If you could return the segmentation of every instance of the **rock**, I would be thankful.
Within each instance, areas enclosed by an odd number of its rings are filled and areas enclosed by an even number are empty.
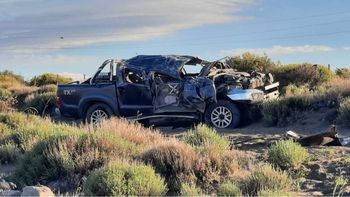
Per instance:
[[[51,191],[57,192],[55,193],[59,192],[62,193],[67,192],[72,189],[72,183],[71,185],[68,181],[56,180],[58,181],[53,181],[48,183],[47,186],[53,190]]]
[[[11,190],[11,187],[10,183],[6,182],[5,180],[1,180],[0,185],[0,190],[3,191]]]
[[[324,196],[323,193],[319,191],[314,191],[316,192],[312,192],[311,195],[312,196]]]
[[[21,191],[17,190],[10,190],[6,192],[5,191],[3,195],[5,196],[14,197],[20,197],[21,195]]]
[[[51,189],[45,186],[27,186],[23,188],[23,191],[21,196],[29,196],[48,197],[50,196],[53,197],[55,196]]]

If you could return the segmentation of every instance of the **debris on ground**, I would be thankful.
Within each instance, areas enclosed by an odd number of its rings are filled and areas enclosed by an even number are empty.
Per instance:
[[[350,144],[350,137],[340,137],[337,131],[335,126],[332,126],[330,130],[330,131],[320,133],[307,136],[303,136],[293,131],[287,131],[285,135],[288,139],[292,139],[299,143],[303,146],[349,146]]]

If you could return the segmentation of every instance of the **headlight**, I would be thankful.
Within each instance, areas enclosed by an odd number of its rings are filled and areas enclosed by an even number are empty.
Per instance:
[[[264,98],[264,93],[253,93],[251,94],[252,100],[263,100]]]

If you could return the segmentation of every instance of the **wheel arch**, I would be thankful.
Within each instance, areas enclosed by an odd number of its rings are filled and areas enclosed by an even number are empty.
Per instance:
[[[86,116],[87,111],[91,106],[95,104],[100,103],[107,105],[112,111],[114,115],[119,115],[119,112],[118,105],[116,102],[113,106],[113,103],[107,99],[102,97],[89,97],[91,98],[86,98],[81,101],[79,105],[79,110],[78,112],[80,117],[84,119]]]

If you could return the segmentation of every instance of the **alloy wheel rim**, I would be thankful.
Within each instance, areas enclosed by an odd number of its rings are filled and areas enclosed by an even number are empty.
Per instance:
[[[225,128],[229,126],[232,122],[233,119],[231,111],[226,107],[222,106],[218,106],[212,111],[211,116],[211,121],[214,126],[218,128]]]
[[[102,110],[95,110],[91,115],[91,123],[95,126],[101,123],[108,118],[108,114],[104,111]]]

